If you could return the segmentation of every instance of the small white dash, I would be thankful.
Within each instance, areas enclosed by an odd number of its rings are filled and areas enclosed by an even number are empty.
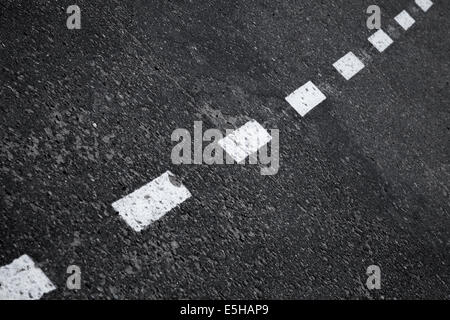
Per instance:
[[[326,100],[326,96],[310,81],[305,84],[286,97],[285,100],[303,117],[310,111],[315,107],[325,100]]]
[[[425,12],[427,12],[433,4],[434,3],[430,0],[415,0],[415,3]]]
[[[404,10],[394,18],[397,23],[406,31],[407,30],[415,23],[415,20],[411,17],[407,11]]]
[[[380,29],[367,39],[372,43],[372,44],[379,52],[383,52],[384,51],[394,42],[384,31]]]
[[[351,51],[334,63],[333,65],[342,76],[347,80],[349,80],[365,67],[362,61],[355,56]]]
[[[271,135],[255,120],[251,120],[244,125],[222,139],[218,143],[238,164],[250,155],[257,151],[272,139]]]
[[[44,294],[57,289],[43,272],[40,268],[36,267],[31,258],[27,255],[22,255],[9,264],[0,268],[0,300],[39,300]]]
[[[186,200],[191,197],[191,193],[182,185],[170,171],[166,171],[165,173],[147,184],[121,199],[113,203],[112,206],[127,223],[137,232],[139,232],[152,223],[162,217],[171,210]]]

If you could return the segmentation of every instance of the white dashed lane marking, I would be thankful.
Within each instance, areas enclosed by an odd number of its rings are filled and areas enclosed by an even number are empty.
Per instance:
[[[127,223],[137,232],[141,231],[153,222],[161,218],[171,210],[191,197],[191,193],[182,185],[170,171],[166,172],[151,182],[112,204],[112,206]],[[0,300],[38,300],[45,294],[56,289],[55,285],[51,282],[41,269],[37,267],[28,255],[22,255],[9,264],[0,268]],[[236,161],[240,162],[266,144],[273,138],[257,121],[252,120],[226,137],[219,141],[219,145]],[[315,107],[324,101],[327,97],[310,81],[285,98],[288,103],[303,117]],[[361,60],[350,52],[337,61],[333,65],[344,78],[349,80],[365,67]],[[383,53],[394,41],[383,31],[379,30],[371,36],[368,39],[378,51]],[[404,10],[395,17],[395,21],[405,30],[409,29],[416,21]],[[422,11],[426,12],[432,7],[433,2],[429,0],[415,0],[416,5],[420,7]]]
[[[296,90],[284,99],[303,117],[311,110],[325,100],[326,100],[326,96],[310,81]]]
[[[135,231],[139,232],[152,223],[165,215],[171,210],[191,197],[191,193],[182,185],[169,170],[149,183],[130,194],[112,204],[112,206],[120,215]]]
[[[347,80],[349,80],[365,67],[362,61],[356,57],[353,53],[354,52],[349,52],[344,56],[333,64],[333,65],[342,76]]]
[[[415,20],[410,16],[408,12],[404,10],[394,18],[395,20],[405,31],[409,29],[415,22]]]
[[[379,52],[383,52],[384,51],[394,42],[384,31],[380,29],[367,39],[372,43],[372,44]]]
[[[9,264],[0,268],[0,300],[39,300],[44,294],[57,289],[40,268],[37,268],[31,258],[27,255],[23,255]]]
[[[433,4],[433,2],[429,0],[415,0],[415,3],[425,12],[427,12]]]
[[[238,164],[250,155],[257,151],[272,139],[271,135],[255,120],[251,120],[244,125],[222,139],[218,143]]]

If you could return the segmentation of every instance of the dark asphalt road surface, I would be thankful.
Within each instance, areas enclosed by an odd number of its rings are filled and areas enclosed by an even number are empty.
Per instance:
[[[94,1],[76,0],[82,11],[82,30],[66,29],[66,9],[74,1],[0,1],[0,184],[0,267],[25,253],[34,259],[57,288],[43,299],[160,299],[165,298],[288,299],[349,298],[353,299],[450,298],[450,113],[450,1],[440,0],[425,14],[409,0],[300,1],[288,0]],[[192,133],[194,121],[202,119],[204,128],[238,128],[252,118],[267,128],[280,128],[280,170],[275,176],[262,176],[256,165],[173,165],[170,156],[174,144],[169,137],[176,128],[187,128]],[[191,198],[140,233],[134,232],[111,207],[112,203],[167,171],[175,172],[192,194]],[[311,79],[327,96],[327,100],[302,118],[283,98]],[[382,8],[382,26],[396,42],[381,55],[367,41],[366,8],[373,3]],[[365,58],[366,68],[348,82],[331,65],[350,50]],[[382,270],[382,290],[369,291],[365,286],[367,266],[377,264]],[[74,264],[82,268],[82,290],[66,289],[67,267]],[[406,8],[417,21],[406,33],[392,19]]]

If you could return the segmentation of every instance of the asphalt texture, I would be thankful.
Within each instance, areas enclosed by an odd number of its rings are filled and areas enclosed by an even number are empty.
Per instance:
[[[409,0],[346,1],[342,0],[313,1],[273,0],[75,1],[81,8],[82,30],[66,29],[66,9],[74,1],[0,1],[0,122],[1,144],[0,267],[25,253],[34,259],[57,288],[43,299],[363,299],[450,298],[450,168],[449,163],[450,137],[450,1],[440,0],[425,14]],[[238,128],[252,118],[267,128],[280,129],[280,169],[275,176],[262,176],[258,165],[174,165],[171,161],[171,133],[179,127],[193,131],[194,121],[202,120],[204,128]],[[139,234],[133,231],[112,208],[111,204],[168,170],[178,175],[193,196]],[[311,79],[327,96],[327,100],[302,118],[283,98]],[[382,8],[382,26],[396,42],[381,55],[366,40],[374,32],[366,28],[366,10],[373,3]],[[331,65],[350,50],[365,58],[366,68],[348,82]],[[366,289],[366,268],[375,263],[382,271],[382,290]],[[75,264],[82,270],[82,289],[66,289],[67,266]],[[406,33],[392,19],[406,8],[417,21]]]

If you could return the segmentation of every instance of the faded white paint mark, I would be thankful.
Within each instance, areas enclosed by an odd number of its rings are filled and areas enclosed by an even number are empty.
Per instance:
[[[384,51],[394,42],[384,31],[380,29],[367,39],[372,43],[372,44],[379,52],[383,52]]]
[[[39,300],[44,294],[57,289],[40,268],[36,267],[31,258],[27,255],[22,255],[9,264],[0,268],[0,300]]]
[[[326,100],[326,96],[310,81],[305,84],[286,97],[285,100],[303,117],[311,110],[325,100]]]
[[[121,199],[113,203],[112,206],[127,223],[137,232],[139,232],[152,223],[162,217],[171,210],[186,200],[191,197],[191,193],[182,185],[170,171],[166,171],[165,173],[147,184]]]
[[[353,53],[354,52],[349,52],[344,56],[334,63],[333,65],[342,76],[347,80],[349,80],[365,67],[362,61],[356,57]]]
[[[238,164],[250,155],[254,153],[263,146],[273,139],[270,134],[255,120],[251,120],[244,125],[222,139],[218,143]]]
[[[427,12],[433,4],[434,3],[430,0],[415,0],[415,3],[425,12]]]
[[[405,31],[409,29],[415,22],[415,21],[410,15],[407,11],[404,10],[394,18],[395,20]]]

